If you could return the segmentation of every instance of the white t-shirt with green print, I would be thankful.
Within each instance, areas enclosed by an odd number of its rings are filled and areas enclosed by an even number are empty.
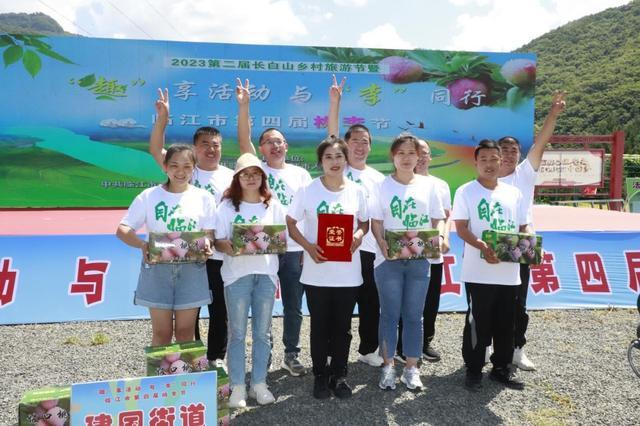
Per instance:
[[[527,216],[528,204],[524,201],[521,191],[513,186],[500,181],[494,190],[486,189],[476,179],[459,187],[455,193],[451,220],[468,220],[468,229],[479,239],[484,230],[492,230],[514,232],[518,232],[520,225],[527,225]],[[520,272],[519,263],[503,262],[496,264],[487,263],[480,255],[481,251],[468,244],[464,244],[463,258],[461,279],[466,282],[506,285],[520,285]]]
[[[311,176],[307,170],[301,167],[294,165],[285,163],[283,168],[279,169],[271,168],[263,161],[262,168],[267,176],[267,182],[274,198],[278,199],[281,205],[287,210],[291,204],[295,194],[300,188],[309,184],[312,180]],[[287,235],[287,251],[292,252],[304,250],[298,244]],[[303,233],[304,227],[304,222],[298,222],[297,227]]]
[[[383,174],[377,170],[367,165],[363,170],[361,170],[348,166],[345,169],[345,176],[350,180],[360,185],[364,188],[367,199],[367,204],[370,211],[376,203],[376,192],[378,187],[386,177]],[[373,234],[370,231],[364,238],[360,250],[376,254],[376,257],[384,259],[374,238]]]
[[[191,181],[194,186],[205,190],[213,195],[217,204],[220,204],[224,192],[230,185],[234,174],[233,170],[221,165],[219,165],[217,169],[213,171],[207,171],[197,167],[194,169]]]
[[[237,213],[230,200],[224,199],[218,209],[215,225],[215,239],[231,239],[233,223],[272,225],[284,225],[286,221],[284,207],[276,200],[272,199],[267,207],[262,203],[253,203],[241,202]],[[275,285],[278,278],[279,259],[277,254],[230,256],[223,253],[223,263],[221,269],[221,274],[225,287],[244,276],[251,274],[262,274],[269,275]]]
[[[197,187],[205,190],[213,195],[217,204],[220,205],[224,191],[230,186],[234,172],[225,166],[219,165],[217,169],[213,171],[208,171],[195,167],[191,180],[193,185]],[[223,260],[222,253],[215,251],[214,252],[210,259],[217,260]]]
[[[434,181],[425,176],[415,174],[414,181],[410,184],[403,184],[395,180],[394,176],[387,176],[379,187],[376,198],[376,202],[370,218],[383,221],[383,229],[396,230],[407,230],[425,228],[432,228],[431,219],[445,219],[445,214],[440,195]],[[383,262],[376,259],[376,266]]]
[[[311,243],[317,243],[318,221],[318,213],[350,214],[354,216],[354,232],[357,227],[357,220],[365,221],[369,219],[365,193],[361,186],[345,179],[345,186],[343,190],[336,192],[330,191],[325,187],[320,178],[316,178],[308,185],[302,188],[297,192],[287,213],[292,218],[298,221],[305,220],[304,237]],[[303,267],[300,281],[305,284],[326,287],[354,287],[363,284],[360,257],[357,253],[352,258],[352,262],[338,262],[328,261],[317,265],[305,250],[304,254]]]
[[[144,226],[148,232],[157,232],[161,233],[172,232],[199,231],[214,228],[216,204],[212,195],[205,191],[190,185],[186,191],[179,193],[173,193],[166,190],[161,184],[145,190],[134,199],[121,223],[128,226],[137,231]]]

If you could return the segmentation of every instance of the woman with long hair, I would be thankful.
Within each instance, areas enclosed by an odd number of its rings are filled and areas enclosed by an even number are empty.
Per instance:
[[[347,147],[345,141],[332,136],[320,143],[316,151],[318,163],[322,168],[323,174],[297,192],[287,213],[287,225],[290,237],[305,249],[302,274],[300,280],[304,285],[311,322],[310,344],[315,379],[313,394],[318,399],[329,398],[331,391],[339,398],[351,397],[352,391],[346,380],[348,355],[351,339],[351,319],[359,287],[363,282],[361,273],[360,256],[356,253],[351,262],[328,261],[318,243],[318,213],[328,213],[353,215],[353,236],[350,248],[351,253],[356,251],[368,229],[368,215],[364,191],[360,186],[344,177],[344,170],[347,163]],[[295,225],[300,219],[306,221],[303,235]],[[331,356],[331,364],[327,366],[327,356]]]
[[[274,304],[279,261],[278,254],[234,255],[232,239],[233,224],[278,225],[285,225],[285,212],[279,202],[271,197],[266,178],[258,158],[254,154],[246,153],[238,158],[233,178],[230,187],[225,191],[222,202],[218,210],[215,231],[215,247],[224,254],[223,264],[221,269],[228,320],[229,339],[227,354],[231,391],[229,406],[237,408],[246,406],[247,393],[245,383],[245,344],[249,311],[251,309],[252,333],[252,362],[251,383],[249,395],[261,405],[272,403],[276,400],[267,387],[266,380],[269,359],[271,351],[271,328],[272,310]]]

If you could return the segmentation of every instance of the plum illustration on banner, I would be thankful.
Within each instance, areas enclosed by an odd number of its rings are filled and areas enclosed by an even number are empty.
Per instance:
[[[383,79],[392,83],[399,84],[405,84],[420,81],[423,75],[423,67],[418,63],[411,59],[397,56],[389,56],[380,61],[380,64],[383,69],[387,68],[387,72],[383,74]]]

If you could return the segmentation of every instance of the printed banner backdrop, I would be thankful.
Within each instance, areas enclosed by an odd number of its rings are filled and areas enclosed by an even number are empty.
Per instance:
[[[71,424],[78,425],[90,424],[117,425],[173,424],[172,420],[178,420],[176,424],[188,425],[192,424],[211,425],[217,424],[217,375],[215,371],[208,372],[125,379],[75,384],[71,387]]]
[[[133,305],[133,294],[136,287],[140,264],[140,251],[125,247],[112,235],[0,237],[0,245],[3,256],[0,260],[0,324],[7,324],[148,318],[148,309]],[[532,267],[532,275],[528,305],[532,309],[605,307],[635,307],[637,295],[640,290],[640,234],[636,232],[543,232],[544,261],[542,265]],[[440,311],[466,311],[464,284],[460,282],[462,243],[456,236],[452,235],[452,250],[446,257]],[[278,291],[273,314],[281,315],[283,310]],[[306,313],[306,301],[303,305]]]
[[[448,181],[452,191],[475,176],[472,166],[472,148],[480,139],[511,135],[518,138],[526,151],[533,141],[534,92],[536,64],[534,54],[316,47],[270,46],[34,36],[0,34],[0,48],[5,66],[0,67],[0,111],[0,184],[4,188],[0,207],[126,207],[141,190],[165,179],[148,152],[148,140],[154,119],[158,87],[170,90],[171,122],[167,129],[167,142],[188,141],[199,126],[217,126],[224,136],[222,163],[232,167],[237,159],[235,78],[250,79],[253,140],[267,127],[281,128],[289,142],[289,161],[303,166],[316,175],[314,146],[327,135],[328,95],[332,74],[347,78],[341,106],[341,130],[359,122],[371,128],[374,140],[368,162],[383,172],[391,171],[388,154],[390,140],[405,130],[432,142],[432,173]]]

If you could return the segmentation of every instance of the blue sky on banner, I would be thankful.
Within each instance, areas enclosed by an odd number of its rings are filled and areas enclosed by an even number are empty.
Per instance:
[[[413,48],[482,51],[511,51],[539,36],[570,21],[630,2],[628,0],[447,0],[433,1],[397,0],[392,3],[382,0],[318,0],[311,2],[288,0],[237,0],[232,2],[216,0],[144,0],[136,2],[121,0],[23,0],[15,3],[5,0],[0,3],[0,12],[43,12],[55,18],[66,31],[96,37],[232,43],[309,45],[394,48],[409,49]]]

